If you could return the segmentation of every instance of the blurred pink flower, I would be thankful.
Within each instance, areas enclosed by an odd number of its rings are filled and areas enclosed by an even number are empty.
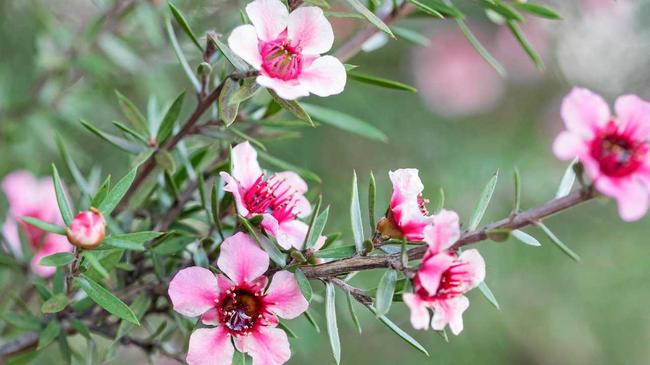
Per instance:
[[[48,223],[62,225],[63,221],[60,215],[53,184],[49,178],[38,180],[27,171],[16,171],[5,177],[2,182],[2,189],[7,197],[9,205],[8,215],[3,227],[3,234],[16,255],[22,254],[19,230],[22,229],[34,255],[31,262],[32,271],[43,277],[49,277],[55,272],[55,268],[42,266],[39,263],[41,258],[59,252],[69,252],[72,248],[63,236],[51,234],[22,221],[22,217],[32,217]]]
[[[435,222],[425,228],[425,241],[430,245],[413,281],[414,292],[404,294],[402,298],[411,311],[411,323],[415,329],[428,329],[430,324],[433,330],[443,330],[448,324],[453,334],[458,335],[463,329],[462,313],[469,307],[469,301],[463,294],[479,285],[485,279],[485,262],[477,250],[473,249],[465,251],[458,256],[455,252],[446,251],[460,236],[457,213],[444,210],[435,216]],[[432,319],[427,309],[433,309],[434,313]]]
[[[293,99],[313,93],[319,96],[328,96],[342,92],[346,82],[346,72],[342,63],[333,56],[319,56],[331,49],[334,38],[332,27],[320,8],[308,6],[300,7],[290,13],[284,4],[278,0],[255,0],[246,6],[246,12],[253,25],[241,25],[233,30],[228,40],[229,46],[235,53],[261,73],[256,80],[261,85],[272,89],[283,99]]]
[[[105,228],[106,224],[103,215],[97,210],[93,208],[91,211],[83,211],[77,214],[73,220],[67,232],[69,242],[76,246],[87,249],[94,248],[100,245],[105,236]]]
[[[647,212],[650,201],[650,147],[648,143],[650,139],[650,104],[634,95],[619,96],[615,104],[616,116],[612,116],[606,102],[598,95],[584,88],[575,88],[563,101],[561,113],[566,129],[556,138],[553,148],[557,157],[564,160],[572,159],[578,157],[595,186],[600,192],[617,200],[620,217],[628,222],[639,219]]]
[[[275,173],[267,179],[257,160],[257,153],[247,141],[236,146],[232,150],[232,175],[225,172],[220,173],[225,182],[225,191],[232,192],[239,215],[249,218],[259,214],[263,215],[262,226],[266,233],[276,238],[279,245],[285,249],[292,247],[302,249],[309,226],[296,218],[306,218],[311,212],[311,207],[309,202],[304,196],[308,189],[306,182],[295,173],[290,171]],[[325,241],[325,237],[320,237],[314,250],[319,249]]]
[[[425,205],[427,200],[423,198],[422,193],[424,188],[419,176],[419,172],[417,169],[410,168],[406,169],[399,169],[395,171],[389,171],[389,176],[393,186],[393,190],[389,206],[389,211],[386,217],[381,220],[378,225],[378,230],[385,236],[393,238],[405,238],[411,241],[423,241],[425,227],[433,222],[433,218],[426,209]]]
[[[179,271],[170,283],[168,293],[176,312],[191,317],[201,316],[203,324],[217,326],[208,328],[201,328],[194,331],[190,338],[187,361],[191,365],[231,365],[234,349],[230,339],[232,338],[238,350],[249,354],[253,359],[253,364],[277,365],[285,363],[290,357],[291,353],[286,333],[277,327],[279,318],[294,319],[308,309],[308,303],[303,296],[293,275],[287,271],[280,271],[274,274],[271,284],[266,288],[268,280],[264,275],[269,266],[269,256],[247,235],[240,232],[224,240],[216,266],[226,275],[220,274],[216,276],[209,270],[201,267],[191,267]]]
[[[533,62],[508,28],[504,26],[500,28],[496,36],[495,57],[502,63],[508,74],[508,79],[518,82],[530,82],[542,79],[543,73],[538,70]],[[549,34],[540,20],[530,17],[520,25],[522,31],[535,50],[545,62],[549,58],[551,49],[550,44]]]
[[[502,79],[457,30],[445,30],[434,35],[428,47],[418,47],[414,53],[413,64],[414,79],[421,96],[433,112],[449,117],[457,117],[470,115],[485,111],[495,106],[503,95],[505,86]]]

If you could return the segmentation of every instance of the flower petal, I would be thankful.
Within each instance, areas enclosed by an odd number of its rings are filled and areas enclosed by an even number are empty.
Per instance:
[[[238,347],[251,356],[253,360],[253,365],[281,365],[288,361],[291,355],[290,345],[286,334],[282,329],[262,326],[256,331],[247,336],[238,338]]]
[[[221,178],[225,181],[224,187],[224,191],[230,192],[233,196],[234,201],[237,209],[238,214],[244,217],[249,217],[250,213],[243,199],[240,185],[235,178],[223,170],[220,174]]]
[[[19,232],[19,227],[16,221],[10,217],[8,217],[5,222],[2,228],[2,234],[9,246],[13,254],[19,257],[23,256],[22,250]]]
[[[270,88],[274,91],[283,99],[288,100],[292,100],[296,99],[300,97],[309,95],[309,91],[302,85],[295,80],[291,80],[285,81],[280,79],[274,78],[265,75],[261,75],[256,78],[256,82],[264,87]]]
[[[434,295],[438,290],[442,277],[443,273],[453,265],[455,260],[454,254],[446,252],[431,255],[431,251],[429,251],[422,262],[418,271],[417,276],[422,286],[426,289],[429,294]]]
[[[412,325],[414,329],[421,330],[427,330],[429,326],[430,319],[430,315],[425,302],[420,299],[416,294],[410,293],[406,293],[402,296],[405,304],[409,307],[410,311],[410,320]]]
[[[247,190],[262,176],[263,172],[257,160],[257,151],[252,147],[248,141],[246,141],[233,147],[232,152],[232,176],[237,180],[244,190]]]
[[[395,221],[404,235],[408,240],[419,241],[423,240],[423,232],[426,226],[433,222],[433,218],[429,216],[425,216],[422,211],[420,206],[421,194],[424,188],[419,176],[418,169],[400,169],[388,172],[391,180],[393,188],[390,204],[391,212]]]
[[[267,42],[275,40],[287,27],[287,23],[289,15],[288,10],[284,4],[278,0],[256,0],[246,5],[246,13],[253,24],[256,30],[259,39]]]
[[[454,335],[458,335],[463,329],[463,323],[462,314],[469,306],[469,300],[464,296],[460,296],[435,302],[434,303],[434,313],[431,325],[434,330],[442,330],[448,323],[451,330]]]
[[[280,317],[287,319],[291,319],[295,318],[307,310],[308,304],[301,291],[293,274],[287,271],[278,271],[273,277],[270,285],[264,298],[264,300],[268,305],[269,310]]]
[[[605,101],[598,95],[585,88],[574,88],[569,95],[564,98],[561,109],[561,115],[568,130],[578,134],[585,138],[591,137],[596,129],[606,124],[610,117],[609,107]]]
[[[650,204],[650,193],[644,184],[640,181],[633,178],[612,179],[603,175],[595,181],[596,188],[602,193],[615,198],[618,204],[618,209],[620,217],[625,221],[635,221],[643,217],[646,213]]]
[[[556,138],[553,144],[553,151],[557,158],[564,160],[569,160],[581,156],[586,156],[588,149],[588,142],[575,133],[568,131],[562,131]]]
[[[291,12],[288,19],[288,37],[291,41],[291,45],[295,47],[300,47],[303,54],[319,55],[330,50],[333,44],[334,38],[334,34],[331,25],[320,8],[311,6],[300,7]]]
[[[625,130],[637,139],[646,140],[650,139],[650,103],[642,99],[635,95],[625,95],[617,98],[615,105],[615,109],[619,123],[625,126]]]
[[[246,24],[236,27],[231,33],[228,39],[228,44],[232,51],[256,69],[260,69],[262,62],[262,58],[259,49],[259,40],[254,26]]]
[[[196,330],[191,334],[189,342],[188,352],[186,360],[189,365],[230,365],[234,354],[234,348],[230,340],[230,336],[226,330],[222,327],[214,328],[201,328]]]
[[[168,293],[173,305],[175,311],[186,316],[194,317],[202,314],[214,307],[216,298],[218,299],[219,290],[217,280],[215,276],[210,270],[197,266],[183,269],[178,272],[171,281],[169,285]]]
[[[269,258],[268,254],[258,247],[254,241],[245,233],[239,232],[234,235],[225,239],[221,246],[221,252],[217,261],[217,266],[236,284],[251,283],[265,272],[269,266]]]
[[[458,259],[459,261],[468,264],[462,267],[466,273],[461,280],[466,281],[469,285],[463,289],[468,290],[474,288],[484,281],[485,277],[485,261],[477,249],[470,249],[461,253]]]
[[[347,74],[343,65],[338,59],[332,56],[326,55],[316,59],[308,66],[304,68],[299,76],[299,82],[307,91],[322,97],[338,94],[344,90],[347,78]]]
[[[72,251],[72,247],[65,236],[53,234],[47,234],[44,238],[43,244],[40,249],[35,252],[30,263],[31,270],[38,275],[45,278],[53,275],[57,268],[40,265],[40,260],[44,257],[57,253]]]
[[[309,229],[309,226],[305,223],[301,221],[297,220],[288,221],[280,223],[276,238],[278,242],[283,248],[287,249],[291,247],[301,250],[303,247],[304,242]],[[287,246],[286,248],[283,246]]]
[[[433,220],[433,224],[424,228],[424,239],[429,245],[431,253],[437,253],[447,249],[452,245],[460,238],[459,218],[456,212],[446,210],[442,210],[437,214],[432,216]]]

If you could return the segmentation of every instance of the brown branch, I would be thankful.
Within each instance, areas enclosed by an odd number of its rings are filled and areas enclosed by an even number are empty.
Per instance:
[[[482,241],[487,240],[489,231],[497,229],[517,229],[530,225],[554,214],[595,198],[597,194],[591,189],[577,191],[564,197],[550,201],[538,207],[508,217],[479,229],[464,233],[461,237],[451,248],[455,249]],[[333,277],[352,272],[380,268],[401,268],[401,254],[378,256],[358,256],[313,266],[305,266],[301,268],[305,275],[312,279]],[[421,259],[427,250],[427,246],[419,246],[408,251],[409,260]]]

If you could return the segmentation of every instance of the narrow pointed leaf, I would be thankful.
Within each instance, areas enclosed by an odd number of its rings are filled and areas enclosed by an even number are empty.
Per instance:
[[[367,8],[358,0],[346,0],[347,3],[356,11],[365,17],[368,21],[387,34],[393,38],[396,38],[392,32],[388,26],[378,17]]]
[[[512,21],[508,21],[507,25],[510,30],[534,64],[540,70],[544,70],[544,63],[539,54],[535,50],[531,43],[528,40],[518,24]]]
[[[57,321],[51,320],[45,328],[40,334],[38,343],[37,350],[40,350],[51,344],[57,337],[61,331],[61,327]]]
[[[45,231],[61,235],[66,235],[66,228],[64,227],[48,223],[32,217],[22,217],[22,221],[41,229]]]
[[[312,298],[313,294],[313,290],[309,281],[304,274],[299,268],[295,272],[295,277],[299,287],[303,295],[308,302],[310,302]]]
[[[382,277],[377,288],[375,303],[376,312],[377,316],[382,316],[389,312],[393,299],[393,296],[395,292],[395,286],[397,279],[397,272],[391,269],[386,271]]]
[[[126,118],[132,125],[135,128],[140,132],[146,134],[144,135],[149,135],[148,124],[145,118],[138,108],[134,105],[132,101],[118,91],[115,91],[118,99],[118,103],[123,113]]]
[[[57,253],[43,257],[40,261],[40,265],[47,266],[52,266],[56,267],[63,266],[70,264],[74,260],[74,256],[70,253],[66,252]]]
[[[520,230],[512,230],[510,234],[515,238],[525,244],[532,246],[541,246],[541,244],[537,239],[530,235]]]
[[[409,85],[396,81],[381,78],[374,76],[356,72],[348,72],[348,77],[353,80],[381,87],[398,90],[413,92],[417,92],[417,89]]]
[[[56,198],[62,218],[66,225],[66,226],[70,226],[72,222],[73,218],[73,214],[70,208],[66,197],[64,188],[57,169],[53,163],[52,166],[52,174],[53,182],[55,189]]]
[[[346,296],[348,308],[351,317],[359,334],[362,334],[362,328],[354,307],[354,300],[352,296],[349,292],[346,292]]]
[[[359,197],[357,179],[356,171],[353,172],[352,188],[350,208],[351,224],[352,231],[355,245],[357,253],[363,252],[363,247],[364,235],[362,218]]]
[[[578,262],[581,260],[579,255],[577,254],[571,249],[563,242],[545,225],[541,222],[537,222],[536,225],[541,228],[545,235],[559,248],[568,256],[572,259]]]
[[[128,305],[127,305],[105,288],[88,277],[82,274],[79,278],[76,279],[83,291],[96,303],[110,313],[122,319],[139,326],[140,324],[135,314]]]
[[[320,213],[314,220],[313,224],[310,229],[305,246],[305,248],[313,248],[321,236],[328,219],[329,213],[329,205],[325,210]]]
[[[171,134],[181,112],[184,100],[185,92],[182,92],[174,101],[167,111],[161,123],[157,133],[156,140],[158,144],[162,144],[168,139]]]
[[[558,189],[555,195],[555,199],[563,197],[569,194],[577,178],[574,167],[579,161],[578,159],[574,159],[569,165],[565,171],[565,172],[558,187]]]
[[[372,232],[376,229],[375,220],[375,211],[376,189],[376,181],[373,173],[371,170],[369,179],[368,198],[368,209],[370,228],[370,232]]]
[[[201,89],[201,85],[194,72],[190,66],[179,44],[175,33],[170,19],[168,17],[165,22],[165,27],[167,31],[168,36],[172,44],[173,49],[185,73],[194,87],[195,91],[199,92]]]
[[[174,17],[178,23],[184,31],[201,52],[203,52],[203,48],[199,42],[196,36],[189,25],[189,24],[183,15],[177,7],[173,3],[169,2],[168,5]]]
[[[444,18],[444,15],[438,11],[426,4],[417,0],[408,0],[408,1],[421,11],[429,15],[442,19]]]
[[[287,100],[283,99],[277,95],[273,90],[269,90],[270,95],[272,96],[276,103],[278,103],[281,107],[289,112],[301,120],[306,122],[313,127],[314,123],[311,117],[305,109],[297,101],[293,100]]]
[[[428,352],[420,343],[407,333],[385,316],[379,316],[378,319],[392,331],[401,338],[409,344],[419,351],[423,353],[427,356],[429,356]],[[376,314],[376,309],[370,306],[368,307],[370,311]]]
[[[95,194],[92,199],[91,204],[92,207],[96,207],[100,205],[106,197],[110,189],[111,176],[109,174],[107,177],[97,190]]]
[[[356,134],[372,140],[385,142],[389,139],[383,132],[368,123],[357,118],[338,111],[315,105],[302,103],[302,105],[305,110],[312,115],[314,119],[321,122],[348,132]]]
[[[496,298],[490,289],[485,282],[481,282],[478,287],[483,296],[496,308],[500,311],[500,307]]]
[[[479,225],[481,220],[487,209],[495,189],[497,183],[498,177],[498,170],[490,179],[486,185],[483,190],[468,224],[468,230],[472,231],[476,229]]]
[[[246,71],[250,69],[247,63],[233,52],[226,44],[222,42],[220,38],[212,36],[209,36],[211,40],[215,45],[231,64],[236,69],[240,71]]]
[[[61,293],[54,295],[43,303],[41,306],[41,312],[46,314],[49,313],[57,313],[63,310],[70,302],[67,296]]]
[[[335,297],[335,289],[332,283],[326,282],[326,315],[328,335],[332,351],[336,364],[340,364],[341,349],[338,326],[337,321]]]
[[[544,5],[528,2],[520,2],[516,1],[518,2],[514,2],[514,6],[520,10],[533,14],[537,16],[549,19],[555,19],[553,20],[561,19],[561,16],[554,10]]]
[[[239,84],[228,77],[224,82],[223,86],[219,95],[218,100],[219,117],[227,127],[231,125],[235,120],[237,116],[239,107],[239,103],[230,103],[231,98],[233,93],[239,88]]]
[[[104,216],[108,217],[115,208],[119,203],[131,186],[135,178],[137,171],[137,166],[130,171],[130,172],[117,182],[97,208],[97,209],[101,211]]]
[[[470,43],[477,51],[501,76],[505,76],[506,72],[503,66],[499,63],[481,43],[478,39],[472,32],[465,22],[461,18],[457,18],[456,21],[458,26],[461,31],[465,36]]]
[[[521,197],[521,186],[522,188],[521,178],[519,170],[515,166],[514,171],[514,187],[515,191],[514,194],[513,209],[513,213],[516,213],[520,211]]]
[[[107,142],[129,153],[138,154],[143,152],[147,149],[144,146],[134,143],[106,132],[100,130],[85,120],[81,120],[81,124],[87,129],[91,132]]]

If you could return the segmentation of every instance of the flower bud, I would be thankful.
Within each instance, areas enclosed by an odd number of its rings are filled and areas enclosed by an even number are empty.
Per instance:
[[[104,239],[105,235],[105,228],[106,224],[103,216],[100,211],[92,207],[91,210],[78,213],[67,230],[67,237],[70,243],[78,247],[86,249],[92,249],[98,247]]]

